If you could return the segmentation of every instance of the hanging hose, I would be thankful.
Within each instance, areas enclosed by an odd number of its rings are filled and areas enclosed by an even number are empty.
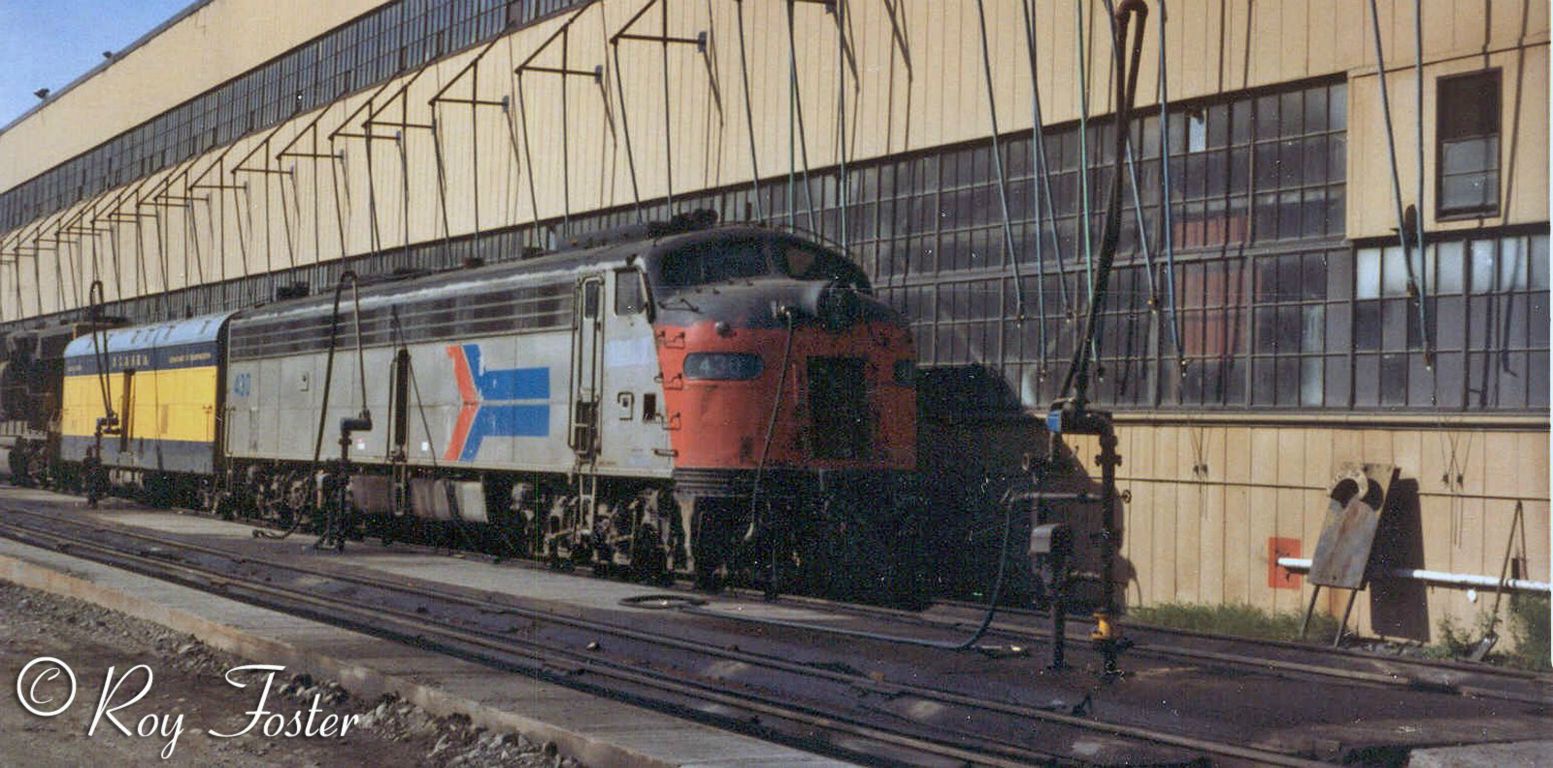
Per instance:
[[[734,613],[712,610],[697,604],[682,606],[681,611],[754,624],[804,630],[898,644],[954,651],[992,651],[997,649],[977,645],[992,627],[1006,582],[1009,550],[1012,540],[1015,501],[1020,497],[1040,499],[1048,474],[1048,464],[1042,463],[1029,493],[1015,495],[1012,490],[1005,493],[1001,502],[1005,513],[996,574],[983,617],[975,630],[963,640],[939,641],[858,630],[854,630],[805,622],[766,618],[745,613]]]
[[[1165,0],[1160,0],[1158,82],[1160,101],[1159,130],[1160,134],[1161,192],[1161,232],[1165,262],[1165,277],[1168,327],[1170,331],[1173,348],[1176,353],[1179,373],[1185,377],[1187,364],[1181,341],[1179,318],[1176,308],[1175,269],[1173,242],[1174,237],[1172,215],[1170,160],[1168,120],[1169,110],[1166,45],[1167,9]]]
[[[359,293],[357,289],[357,277],[354,271],[346,270],[341,276],[335,288],[330,322],[324,382],[315,439],[315,445],[308,473],[309,482],[316,478],[321,459],[321,454],[327,422],[337,344],[340,300],[348,280],[351,285],[355,310],[356,342],[363,400],[365,404],[365,380],[360,331]],[[253,537],[278,540],[287,538],[300,527],[303,515],[295,514],[289,527],[278,534],[259,528],[253,530]]]
[[[1423,342],[1426,367],[1432,368],[1433,358],[1423,292],[1415,274],[1399,176],[1399,164],[1392,121],[1381,36],[1379,26],[1379,14],[1376,0],[1369,0],[1378,70],[1377,74],[1387,143],[1398,236],[1403,253],[1409,297],[1415,303],[1418,322]],[[1423,243],[1421,238],[1422,223],[1417,226],[1420,238],[1416,244],[1422,254]],[[1418,202],[1418,218],[1422,219],[1422,197]],[[1418,106],[1419,120],[1423,119],[1421,102]],[[1420,268],[1424,260],[1420,257]]]
[[[88,291],[89,313],[89,320],[93,326],[91,330],[94,355],[103,404],[104,417],[98,424],[99,437],[105,425],[109,430],[118,426],[118,418],[112,407],[106,345],[106,331],[97,327],[101,322],[102,305],[105,300],[103,282],[98,278],[92,282]]]
[[[774,397],[761,452],[752,483],[750,509],[751,525],[744,538],[746,543],[752,541],[763,527],[771,544],[769,569],[768,596],[774,597],[777,580],[776,538],[773,532],[774,527],[768,518],[762,527],[759,523],[758,506],[763,476],[781,407],[790,363],[790,358],[795,330],[795,309],[785,306],[778,310],[786,325],[784,348],[775,397]]]
[[[1118,62],[1115,68],[1116,78],[1117,105],[1113,172],[1100,252],[1096,269],[1094,291],[1089,305],[1082,343],[1076,344],[1072,360],[1061,391],[1063,396],[1076,391],[1075,399],[1081,406],[1087,397],[1089,364],[1096,344],[1096,333],[1108,287],[1109,278],[1117,247],[1121,222],[1122,192],[1128,130],[1141,58],[1143,25],[1147,15],[1147,6],[1140,0],[1123,0],[1117,10],[1115,31]],[[1120,59],[1129,30],[1130,16],[1135,12],[1139,17],[1138,29],[1131,46],[1131,65],[1124,67]]]
[[[977,0],[977,6],[985,83],[987,91],[992,135],[991,146],[996,174],[998,197],[1002,214],[1001,227],[1006,251],[1011,267],[1016,299],[1016,323],[1023,323],[1026,316],[1026,303],[1022,277],[1019,270],[1019,260],[1013,237],[1007,191],[1007,182],[998,133],[998,123],[995,91],[992,70],[990,44],[988,38],[984,0]],[[1044,322],[1040,333],[1044,334]]]
[[[113,410],[111,400],[105,335],[96,326],[100,323],[104,289],[101,279],[92,282],[88,292],[89,316],[93,326],[92,337],[97,376],[100,385],[104,415],[95,422],[93,447],[86,463],[86,479],[88,504],[95,508],[104,486],[102,472],[102,438],[105,433],[114,433],[118,431],[119,420]]]
[[[1130,68],[1117,67],[1116,82],[1118,92],[1116,170],[1114,174],[1094,298],[1090,305],[1083,343],[1078,345],[1064,387],[1064,395],[1075,381],[1086,378],[1078,373],[1088,364],[1084,353],[1094,342],[1095,315],[1104,297],[1118,237],[1121,211],[1121,181],[1124,169],[1126,132],[1123,128],[1129,121],[1142,45],[1143,22],[1148,13],[1142,0],[1124,0],[1116,12],[1118,51],[1122,50],[1132,12],[1139,16],[1138,34],[1132,46],[1132,64]],[[997,570],[984,614],[976,630],[962,641],[935,641],[854,630],[709,610],[698,606],[683,606],[683,611],[748,623],[797,629],[952,651],[985,650],[977,645],[992,626],[1007,578],[1008,549],[1011,544],[1016,501],[1022,497],[1039,499],[1052,466],[1044,462],[1037,470],[1031,491],[1017,496],[1010,491],[1003,496],[1004,518]],[[753,516],[759,489],[759,483],[780,403],[781,384],[767,432],[766,443],[757,472],[751,507]],[[789,314],[788,348],[784,350],[783,375],[785,379],[792,334],[792,320]],[[753,525],[745,540],[752,538],[755,530]],[[1080,387],[1079,399],[1083,397],[1084,387]]]

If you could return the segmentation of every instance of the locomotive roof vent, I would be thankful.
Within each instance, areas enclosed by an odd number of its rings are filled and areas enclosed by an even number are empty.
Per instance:
[[[557,250],[564,251],[597,247],[636,240],[648,240],[710,228],[719,222],[719,214],[713,209],[699,209],[674,215],[668,221],[655,221],[625,225],[582,234],[563,241]]]

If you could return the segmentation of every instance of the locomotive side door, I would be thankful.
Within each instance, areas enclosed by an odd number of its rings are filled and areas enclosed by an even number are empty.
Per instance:
[[[660,370],[652,324],[648,319],[646,283],[642,271],[634,266],[612,271],[611,299],[606,302],[609,321],[605,336],[604,417],[611,439],[600,457],[600,464],[618,474],[645,476],[664,474],[671,470],[668,436],[664,422]]]
[[[575,308],[574,336],[572,348],[571,407],[569,417],[568,441],[580,463],[591,463],[596,459],[600,446],[600,401],[602,394],[604,315],[603,309],[604,279],[602,275],[590,275],[579,280],[574,304]]]

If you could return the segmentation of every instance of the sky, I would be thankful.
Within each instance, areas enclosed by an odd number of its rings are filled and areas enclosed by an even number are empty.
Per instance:
[[[32,92],[45,87],[57,92],[103,60],[102,51],[119,51],[193,2],[189,0],[0,0],[0,127],[7,124],[40,101]]]

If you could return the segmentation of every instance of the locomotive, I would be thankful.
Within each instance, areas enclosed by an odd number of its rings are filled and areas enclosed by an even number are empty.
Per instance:
[[[348,272],[332,296],[318,294],[236,311],[136,327],[81,327],[63,353],[56,460],[61,478],[96,474],[116,488],[286,527],[310,525],[333,544],[371,532],[389,539],[417,528],[473,537],[563,568],[586,565],[652,579],[680,573],[712,588],[731,576],[870,599],[911,590],[910,543],[918,527],[910,501],[916,442],[915,357],[904,318],[875,297],[863,272],[838,251],[792,232],[757,226],[721,225],[700,213],[600,233],[550,253],[487,266],[356,281]]]

